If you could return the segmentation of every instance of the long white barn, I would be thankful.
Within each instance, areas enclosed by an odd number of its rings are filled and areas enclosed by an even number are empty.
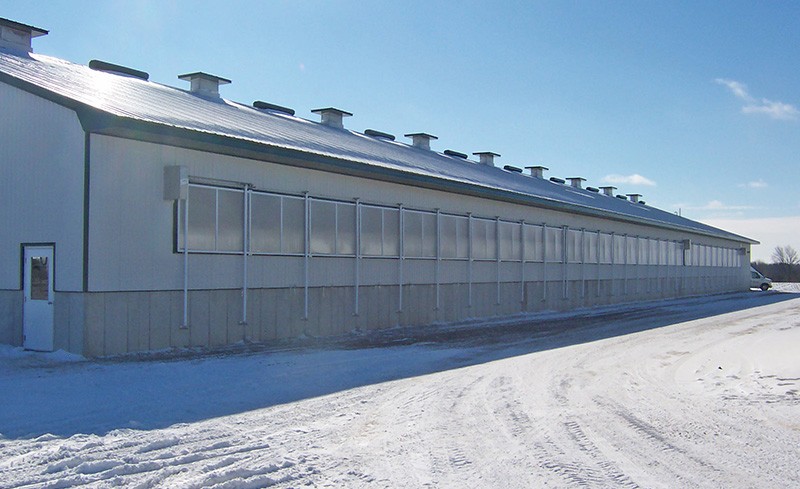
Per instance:
[[[219,97],[219,86],[229,81],[203,72],[181,75],[191,86],[185,90],[151,82],[146,73],[96,60],[85,66],[31,52],[31,39],[47,33],[42,29],[0,18],[0,137],[0,341],[37,350],[62,349],[91,356],[190,346],[215,346],[245,341],[260,342],[301,335],[322,336],[403,325],[424,325],[481,317],[740,290],[748,288],[750,247],[755,241],[648,206],[635,195],[615,196],[612,188],[583,188],[582,179],[544,179],[543,168],[494,167],[494,153],[476,153],[480,162],[454,151],[432,152],[428,133],[408,134],[410,145],[378,131],[353,132],[343,127],[347,112],[332,108],[319,109],[320,123],[299,118],[291,110],[262,102],[248,106]]]

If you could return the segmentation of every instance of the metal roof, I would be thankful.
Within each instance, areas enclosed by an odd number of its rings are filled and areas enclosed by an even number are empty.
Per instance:
[[[104,121],[98,126],[125,126],[129,131],[157,133],[174,132],[205,140],[205,145],[246,147],[249,154],[281,152],[300,156],[325,168],[362,175],[523,203],[561,210],[686,231],[753,244],[758,242],[652,207],[477,163],[386,139],[378,139],[353,131],[331,127],[278,111],[263,110],[217,97],[205,96],[139,78],[93,70],[86,66],[43,55],[0,50],[0,80],[56,102]],[[88,116],[80,118],[86,129],[87,123]]]

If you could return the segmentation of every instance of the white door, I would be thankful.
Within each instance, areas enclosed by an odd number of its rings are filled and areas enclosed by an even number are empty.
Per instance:
[[[23,345],[25,349],[41,351],[52,351],[54,334],[53,313],[54,292],[53,287],[54,269],[53,265],[54,253],[53,246],[24,246],[24,278],[23,335]]]

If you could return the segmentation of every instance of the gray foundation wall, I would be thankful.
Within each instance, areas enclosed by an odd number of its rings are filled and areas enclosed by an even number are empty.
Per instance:
[[[402,326],[421,326],[455,322],[471,318],[497,317],[537,311],[561,311],[584,307],[729,291],[742,290],[742,282],[732,275],[721,276],[620,278],[600,280],[591,279],[513,282],[496,282],[441,284],[415,284],[402,286],[394,285],[359,286],[356,312],[356,287],[337,286],[309,288],[307,309],[304,288],[298,287],[247,290],[247,321],[242,323],[242,291],[238,289],[214,290],[194,290],[189,292],[188,327],[183,327],[183,291],[113,292],[59,295],[56,311],[56,347],[93,357],[179,347],[215,347],[243,342],[267,342],[284,338],[337,336],[357,330],[366,331]]]
[[[22,320],[23,302],[23,295],[22,291],[6,290],[0,290],[0,343],[18,346],[22,345],[22,336],[23,324]]]

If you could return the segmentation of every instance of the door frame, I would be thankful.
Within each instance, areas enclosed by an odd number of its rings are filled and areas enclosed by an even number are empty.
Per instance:
[[[27,274],[26,252],[31,249],[40,248],[48,249],[52,256],[51,264],[48,270],[49,274],[49,286],[48,293],[52,292],[52,297],[49,297],[49,304],[51,307],[51,319],[50,334],[53,336],[49,339],[50,349],[41,351],[54,351],[55,324],[54,317],[54,308],[56,288],[56,246],[55,242],[29,242],[20,244],[20,289],[23,293],[22,314],[22,346],[27,349],[25,338],[26,334],[26,316],[25,311],[30,289],[26,295],[26,285],[25,278]]]

